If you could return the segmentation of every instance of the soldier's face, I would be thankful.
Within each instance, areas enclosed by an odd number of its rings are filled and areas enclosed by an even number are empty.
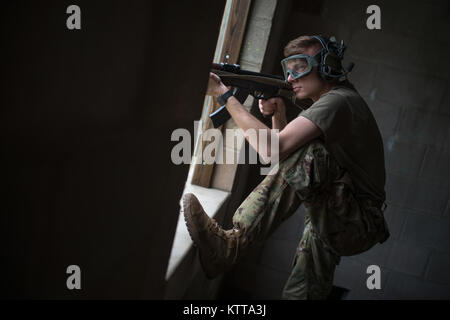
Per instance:
[[[320,79],[317,71],[317,67],[313,67],[313,68],[309,74],[296,80],[293,79],[291,75],[289,75],[288,80],[292,85],[294,91],[298,99],[305,99],[309,98],[314,101],[318,100],[324,89],[325,83]],[[313,56],[321,49],[316,47],[310,47],[302,53]]]

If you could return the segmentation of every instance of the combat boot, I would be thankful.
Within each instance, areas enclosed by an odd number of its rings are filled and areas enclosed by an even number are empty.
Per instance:
[[[207,215],[196,197],[192,193],[184,194],[182,203],[184,215],[188,230],[191,237],[199,252],[200,263],[207,277],[212,279],[225,272],[230,270],[241,255],[243,250],[247,248],[249,243],[248,238],[243,230],[234,229],[226,230],[220,227],[216,221]]]

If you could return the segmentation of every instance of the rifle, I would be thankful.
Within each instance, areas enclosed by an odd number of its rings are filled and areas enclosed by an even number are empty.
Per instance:
[[[291,84],[285,81],[282,77],[273,75],[243,70],[241,70],[239,65],[222,63],[219,64],[213,63],[211,71],[220,77],[221,81],[227,86],[231,86],[235,97],[242,105],[250,94],[256,99],[269,99],[273,97],[282,97],[301,109],[306,109],[306,105],[296,98],[295,94],[292,90]],[[225,106],[221,106],[219,109],[209,115],[214,128],[218,128],[231,118]]]

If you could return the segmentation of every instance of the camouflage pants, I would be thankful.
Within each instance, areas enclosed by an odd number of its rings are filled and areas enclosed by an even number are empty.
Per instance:
[[[233,216],[234,227],[244,230],[250,239],[262,241],[267,238],[280,224],[294,213],[303,202],[306,211],[304,231],[295,255],[291,273],[283,290],[283,299],[325,299],[331,291],[335,268],[341,257],[360,253],[366,251],[378,242],[383,242],[390,236],[379,204],[375,204],[371,199],[357,197],[349,175],[331,156],[321,141],[314,140],[280,162],[277,173],[266,177],[244,201]]]

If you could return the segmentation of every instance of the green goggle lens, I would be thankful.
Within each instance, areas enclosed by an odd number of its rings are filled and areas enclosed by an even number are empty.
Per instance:
[[[294,55],[286,58],[281,61],[282,66],[285,79],[287,81],[290,75],[295,80],[305,76],[310,73],[313,67],[318,65],[317,58],[318,53],[314,57],[304,54],[297,54],[299,55]]]

